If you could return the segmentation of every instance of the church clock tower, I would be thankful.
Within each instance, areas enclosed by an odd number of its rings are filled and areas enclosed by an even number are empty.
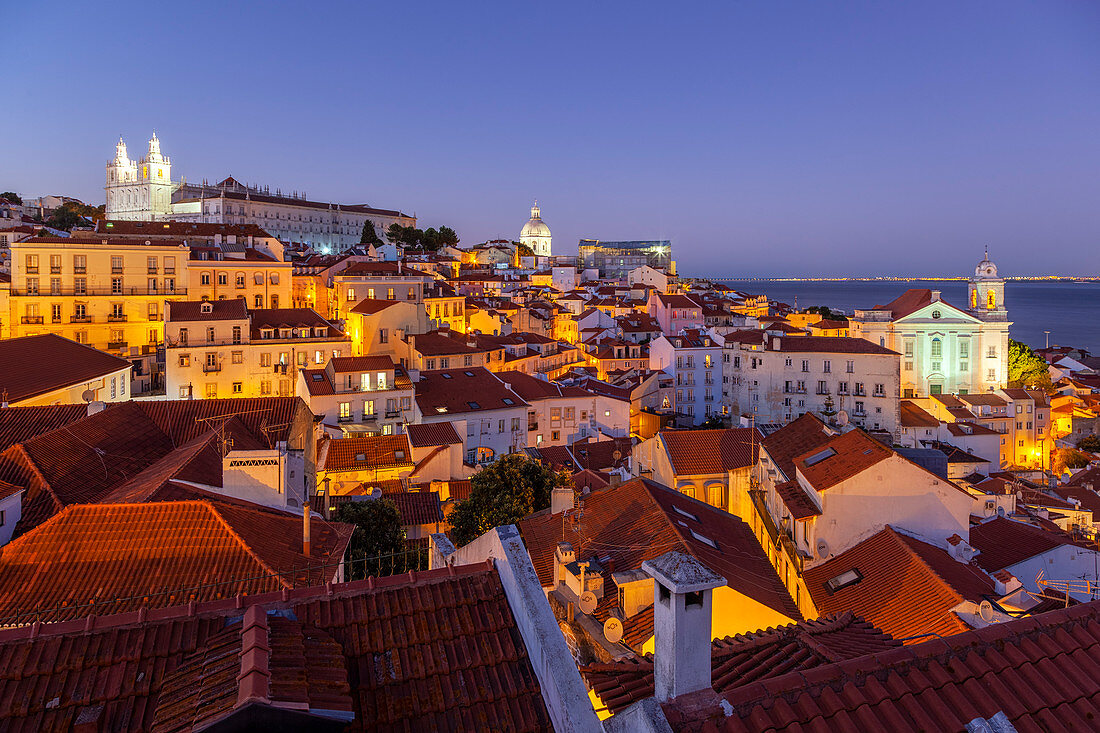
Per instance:
[[[171,197],[173,190],[173,185],[171,179],[171,166],[169,158],[161,153],[160,143],[154,131],[149,143],[148,152],[139,164],[139,175],[143,186],[145,197],[145,205],[149,212],[149,219],[171,216]]]
[[[1007,321],[1007,311],[1004,300],[1004,280],[999,278],[996,265],[988,259],[988,248],[984,258],[976,267],[974,276],[970,279],[968,296],[969,300],[969,313],[983,321]]]

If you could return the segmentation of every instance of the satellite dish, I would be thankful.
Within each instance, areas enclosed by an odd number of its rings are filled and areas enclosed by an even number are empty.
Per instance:
[[[850,418],[849,414],[846,411],[842,410],[837,413],[836,417],[836,421],[838,425],[843,426],[849,424]]]
[[[90,403],[95,400],[95,393],[92,389],[87,389],[82,392],[81,398],[87,403]]]
[[[818,559],[824,559],[828,557],[830,553],[830,549],[828,543],[823,539],[818,539],[816,543],[816,552]]]
[[[994,608],[990,601],[984,599],[979,605],[978,613],[980,617],[983,621],[990,622],[994,621]]]
[[[368,496],[373,499],[381,498],[383,493],[381,487],[371,487],[368,492]]]
[[[594,593],[589,590],[581,594],[579,605],[581,611],[586,614],[591,614],[595,609],[597,605],[597,599]]]
[[[1006,516],[1006,511],[1004,507],[1002,506],[998,506],[997,511],[997,516],[1002,518]]]
[[[622,640],[624,630],[622,622],[618,619],[614,617],[610,617],[605,622],[603,626],[603,632],[606,640],[612,643],[617,643]]]

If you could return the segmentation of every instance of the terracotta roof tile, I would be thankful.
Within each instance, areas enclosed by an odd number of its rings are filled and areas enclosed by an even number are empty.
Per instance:
[[[963,730],[974,717],[989,718],[1002,711],[1017,730],[1094,730],[1100,715],[1100,628],[1097,602],[999,624],[943,639],[840,662],[803,673],[791,673],[762,684],[745,685],[724,694],[725,711],[716,704],[688,708],[675,702],[662,706],[674,731],[765,731],[886,730],[900,732]]]
[[[57,390],[100,379],[130,366],[128,361],[54,334],[43,334],[10,339],[0,340],[0,392],[4,402],[15,403]]]
[[[855,429],[836,437],[821,446],[812,448],[794,459],[794,466],[818,492],[824,491],[858,474],[893,455],[892,451],[860,430]]]
[[[658,434],[667,451],[675,474],[683,476],[709,474],[718,474],[755,465],[763,435],[754,428],[731,428],[727,429],[692,430],[664,430]]]
[[[401,516],[403,525],[422,525],[443,522],[443,516],[438,492],[432,491],[402,491],[400,492],[386,493],[384,497],[394,502]]]
[[[970,628],[950,610],[964,601],[980,602],[984,596],[994,594],[993,581],[980,570],[955,560],[944,550],[896,531],[890,526],[830,560],[805,571],[804,576],[807,587],[819,611],[825,613],[853,612],[899,640],[931,633],[946,635],[962,632]],[[861,576],[858,582],[830,592],[825,582],[854,570]]]
[[[917,427],[937,428],[939,425],[939,420],[909,400],[903,400],[899,401],[901,426],[910,428]]]
[[[192,500],[131,504],[101,504],[70,506],[38,527],[8,544],[0,555],[0,617],[10,622],[29,609],[41,608],[36,617],[53,620],[127,611],[144,605],[158,607],[178,604],[190,599],[203,600],[269,591],[305,582],[322,582],[333,575],[351,535],[351,526],[317,520],[311,530],[311,551],[308,557],[302,553],[302,517],[241,502]],[[322,561],[330,563],[327,573],[322,571]]]
[[[796,480],[791,480],[775,484],[776,492],[795,520],[802,520],[821,515],[822,511]]]
[[[821,446],[831,440],[835,434],[829,430],[821,420],[811,413],[806,413],[763,439],[762,447],[787,480],[794,480],[795,476],[794,458]]]
[[[411,445],[415,448],[461,444],[462,440],[451,422],[439,422],[435,423],[410,424],[404,427]]]
[[[749,684],[815,668],[839,661],[890,650],[900,646],[899,642],[851,613],[843,613],[779,627],[713,640],[711,649],[713,689],[721,694]],[[586,680],[611,712],[617,713],[635,702],[654,695],[653,654],[642,657],[632,657],[608,663],[590,664],[580,669]]]
[[[444,414],[457,414],[528,405],[516,393],[507,388],[500,378],[482,367],[473,367],[468,369],[457,369],[421,372],[420,379],[415,385],[417,405],[425,416],[434,416]]]
[[[337,472],[369,470],[384,468],[413,467],[412,451],[407,434],[400,434],[320,440],[318,447],[317,464],[318,471]]]
[[[980,553],[973,561],[988,572],[1005,568],[1070,542],[1070,538],[1066,535],[1052,532],[1021,522],[1006,518],[998,518],[970,527],[970,543]]]
[[[205,301],[168,301],[165,320],[169,322],[192,321],[198,322],[220,320],[247,320],[248,314],[246,301],[242,298]],[[203,312],[204,304],[209,307],[210,312]]]
[[[497,573],[489,566],[478,564],[325,587],[302,588],[255,596],[153,610],[144,617],[136,613],[0,631],[0,685],[12,692],[0,701],[0,722],[9,731],[70,730],[79,715],[97,730],[188,730],[225,719],[250,689],[266,690],[270,700],[313,715],[350,709],[355,715],[345,730],[470,730],[549,731],[550,721],[534,671]],[[266,687],[261,679],[264,662],[270,675]]]

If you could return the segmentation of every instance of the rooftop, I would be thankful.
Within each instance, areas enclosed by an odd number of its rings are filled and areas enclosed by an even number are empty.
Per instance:
[[[17,403],[60,389],[79,386],[85,383],[96,381],[131,366],[128,361],[54,334],[53,333],[0,340],[0,402]]]

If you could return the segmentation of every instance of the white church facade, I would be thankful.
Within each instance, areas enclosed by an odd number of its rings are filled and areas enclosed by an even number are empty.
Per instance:
[[[359,243],[364,225],[368,220],[374,223],[376,233],[381,237],[391,225],[416,226],[416,218],[397,210],[381,209],[359,204],[348,205],[308,200],[304,194],[285,194],[256,186],[246,186],[231,176],[214,185],[173,181],[171,177],[171,160],[161,152],[160,142],[155,132],[149,142],[147,154],[138,161],[130,160],[124,140],[120,136],[114,159],[106,165],[106,219],[150,221],[163,220],[245,225],[257,225],[286,244],[301,243],[325,253],[343,251]]]
[[[851,334],[901,353],[901,397],[920,398],[938,394],[970,394],[991,392],[1008,384],[1009,321],[1004,296],[1004,280],[998,277],[996,265],[987,256],[977,267],[969,283],[967,307],[961,308],[944,301],[938,290],[910,289],[890,303],[865,310],[857,310],[850,322]]]

